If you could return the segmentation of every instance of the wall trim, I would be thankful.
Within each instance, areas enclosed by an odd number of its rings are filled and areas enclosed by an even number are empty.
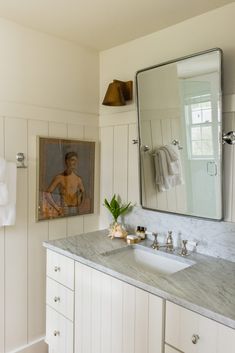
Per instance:
[[[91,126],[98,125],[99,117],[98,110],[97,108],[97,113],[68,110],[62,108],[46,107],[38,105],[33,105],[22,103],[12,102],[0,101],[0,116],[5,116],[11,118],[21,118],[33,120],[37,120],[54,122],[71,123],[78,123],[82,125],[87,125]]]
[[[31,342],[26,345],[20,347],[15,350],[8,352],[11,353],[40,353],[38,352],[43,353],[47,351],[47,346],[45,342],[44,343],[45,337],[40,337],[40,338],[36,340]],[[45,348],[45,350],[43,351],[41,350],[41,346],[44,346]],[[40,348],[40,352],[39,350]]]

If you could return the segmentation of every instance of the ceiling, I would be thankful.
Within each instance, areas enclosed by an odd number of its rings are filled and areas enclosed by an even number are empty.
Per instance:
[[[0,0],[0,17],[8,19],[40,31],[54,35],[100,51],[107,49],[178,23],[184,20],[222,6],[234,2],[230,0],[124,0]]]

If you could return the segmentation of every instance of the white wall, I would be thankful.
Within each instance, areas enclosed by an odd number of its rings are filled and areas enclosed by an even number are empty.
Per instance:
[[[31,348],[22,348],[43,337],[45,330],[45,251],[42,247],[43,240],[69,236],[98,228],[99,164],[98,143],[96,153],[95,203],[95,214],[35,223],[36,169],[36,135],[47,136],[76,138],[98,141],[99,58],[97,53],[51,36],[31,30],[5,20],[0,19],[0,155],[11,161],[15,161],[15,156],[18,151],[26,154],[28,169],[17,169],[17,218],[15,226],[0,228],[0,352],[31,352]],[[32,352],[43,352],[46,348],[43,344],[33,346]]]
[[[219,46],[224,52],[224,107],[223,107],[226,130],[235,129],[235,107],[234,103],[235,83],[235,27],[234,23],[235,9],[235,3],[226,6],[188,20],[163,30],[100,53],[100,108],[101,150],[101,202],[105,197],[109,197],[114,193],[119,193],[122,199],[138,203],[139,199],[138,170],[137,147],[132,144],[132,139],[137,137],[136,123],[137,119],[136,99],[129,105],[122,107],[109,107],[101,105],[108,83],[114,79],[127,80],[135,80],[135,73],[139,70],[169,60]],[[186,239],[196,238],[200,240],[199,250],[206,253],[225,257],[234,260],[235,236],[235,224],[201,221],[194,219],[145,211],[137,207],[126,220],[130,226],[145,225],[151,230],[165,232],[171,228],[175,232],[181,232]],[[225,145],[225,220],[235,222],[235,159],[234,148]],[[101,206],[101,218],[100,227],[105,227],[108,223],[107,211]]]

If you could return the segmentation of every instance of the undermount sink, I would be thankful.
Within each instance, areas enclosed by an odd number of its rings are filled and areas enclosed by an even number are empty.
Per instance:
[[[110,256],[110,260],[114,262],[118,261],[120,263],[124,264],[129,267],[134,267],[136,270],[141,271],[149,272],[157,274],[165,275],[169,275],[175,273],[191,266],[196,263],[192,261],[172,254],[166,253],[142,246],[138,245],[133,245],[126,247],[122,248],[103,253],[104,256]]]

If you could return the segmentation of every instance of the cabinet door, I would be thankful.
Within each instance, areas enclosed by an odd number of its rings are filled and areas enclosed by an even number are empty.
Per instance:
[[[163,332],[162,328],[163,316],[163,301],[159,298],[105,274],[78,263],[76,263],[75,274],[75,353],[163,353]]]
[[[189,353],[232,353],[231,347],[235,347],[235,331],[207,318],[169,302],[166,303],[166,334],[165,341],[181,351]]]

